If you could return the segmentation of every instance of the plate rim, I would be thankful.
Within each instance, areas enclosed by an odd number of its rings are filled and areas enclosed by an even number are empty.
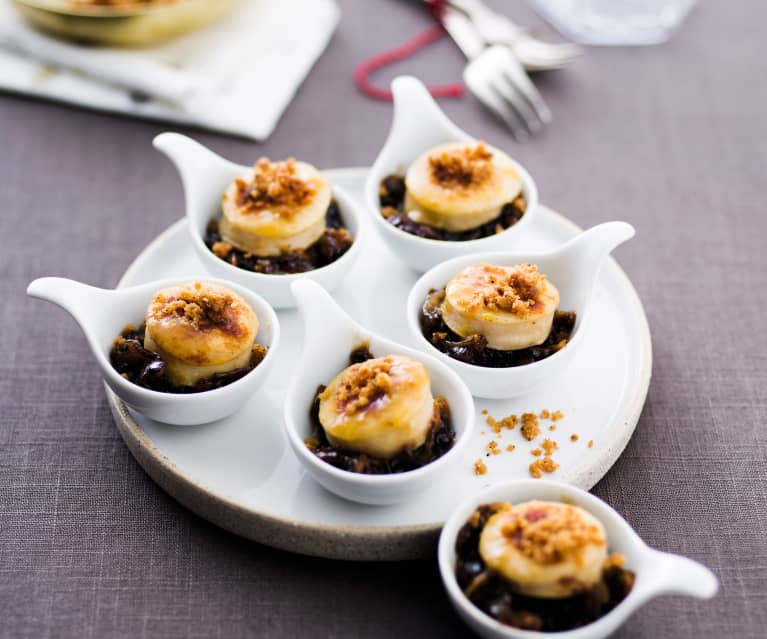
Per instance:
[[[194,479],[168,459],[151,440],[129,412],[126,405],[105,385],[108,404],[119,433],[132,455],[148,475],[164,490],[184,506],[215,525],[257,542],[291,552],[334,559],[389,561],[422,558],[430,554],[443,522],[410,525],[376,526],[342,525],[303,521],[247,506]],[[616,462],[629,442],[638,423],[648,393],[652,370],[652,343],[648,321],[641,301],[631,281],[615,259],[610,256],[608,263],[630,300],[641,312],[639,317],[640,349],[644,364],[638,378],[638,387],[628,407],[623,425],[615,429],[607,443],[601,446],[602,453],[585,468],[578,468],[568,482],[589,491]],[[165,229],[143,248],[121,276],[116,288],[123,287],[158,245],[181,230],[187,219],[181,218]],[[368,166],[325,170],[335,179],[360,179],[368,170]],[[578,225],[563,215],[545,206],[539,205],[570,233],[583,231]],[[283,534],[286,529],[290,530],[290,535]]]

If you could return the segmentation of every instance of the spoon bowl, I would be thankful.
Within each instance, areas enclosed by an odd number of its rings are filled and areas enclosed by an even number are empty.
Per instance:
[[[562,372],[571,361],[583,339],[584,327],[588,324],[594,289],[603,263],[611,251],[634,235],[634,228],[628,223],[615,221],[594,226],[552,252],[533,254],[498,252],[469,254],[450,260],[429,269],[413,286],[407,300],[407,315],[409,330],[418,349],[433,355],[452,368],[466,383],[474,396],[495,399],[515,397],[526,393],[542,382]],[[494,368],[480,366],[459,361],[436,349],[422,333],[419,320],[422,306],[431,289],[442,289],[458,272],[471,265],[484,263],[505,266],[527,263],[535,264],[559,290],[561,298],[559,309],[576,312],[576,322],[570,339],[565,347],[546,358],[533,363],[514,367]]]
[[[182,394],[161,392],[141,387],[122,377],[110,364],[109,353],[114,341],[128,323],[138,325],[143,320],[148,304],[156,292],[164,288],[183,283],[187,280],[171,280],[157,281],[129,288],[111,290],[98,288],[65,278],[45,277],[32,281],[27,288],[27,295],[54,303],[68,312],[77,322],[84,334],[106,384],[129,406],[156,421],[178,425],[196,425],[218,420],[236,412],[257,390],[267,376],[279,344],[280,328],[276,313],[266,301],[246,288],[219,280],[205,280],[228,288],[242,296],[259,318],[260,326],[256,341],[269,348],[267,355],[255,368],[238,380],[216,389],[196,393]]]
[[[404,174],[410,164],[425,151],[440,144],[452,142],[476,142],[476,139],[453,124],[435,102],[424,85],[414,77],[402,76],[392,82],[394,114],[390,133],[366,179],[364,190],[365,207],[379,233],[392,251],[412,268],[422,272],[443,261],[466,253],[507,248],[520,238],[520,234],[536,215],[538,208],[538,192],[534,180],[523,166],[513,160],[513,165],[522,180],[522,192],[528,205],[520,220],[508,229],[487,237],[465,241],[445,241],[421,238],[393,226],[381,214],[379,199],[380,182],[389,174]]]
[[[449,517],[441,533],[438,548],[438,560],[441,577],[451,602],[461,617],[477,634],[488,639],[528,639],[550,635],[562,639],[600,639],[613,633],[643,604],[653,598],[665,594],[680,594],[702,599],[712,598],[718,590],[718,580],[708,568],[688,558],[656,550],[647,546],[627,522],[609,505],[585,491],[563,483],[540,479],[526,479],[509,481],[491,486],[463,502]],[[605,527],[609,544],[609,551],[624,554],[627,569],[635,573],[636,579],[632,590],[620,604],[604,616],[590,624],[573,630],[553,633],[542,633],[519,629],[500,623],[477,608],[462,592],[455,577],[456,554],[455,545],[458,532],[479,505],[502,501],[514,504],[531,500],[563,502],[581,507],[596,517]]]
[[[474,404],[470,393],[458,376],[436,359],[378,336],[365,329],[348,316],[321,286],[310,280],[298,280],[291,285],[304,323],[304,345],[301,361],[309,363],[298,370],[288,387],[284,408],[284,419],[289,442],[299,460],[314,479],[330,491],[350,500],[370,504],[388,504],[402,501],[439,480],[461,457],[474,425]],[[306,447],[305,439],[311,435],[312,427],[309,416],[310,407],[319,385],[328,383],[347,366],[350,352],[364,343],[376,358],[392,354],[408,355],[423,363],[428,371],[434,396],[442,395],[447,399],[456,436],[453,447],[441,457],[420,468],[410,471],[385,475],[369,475],[341,470],[321,460]]]
[[[154,138],[153,145],[171,160],[180,174],[185,198],[185,211],[193,248],[207,271],[216,277],[235,282],[260,294],[276,308],[286,308],[294,306],[294,299],[290,291],[290,283],[300,278],[307,278],[316,281],[329,290],[338,287],[360,253],[364,237],[364,226],[361,222],[357,204],[345,191],[336,185],[332,186],[333,196],[338,204],[344,224],[354,238],[352,245],[343,255],[330,264],[307,272],[292,274],[262,274],[237,267],[215,256],[204,242],[206,227],[211,219],[220,215],[222,194],[233,180],[246,172],[248,168],[225,159],[189,137],[175,133],[163,133]]]

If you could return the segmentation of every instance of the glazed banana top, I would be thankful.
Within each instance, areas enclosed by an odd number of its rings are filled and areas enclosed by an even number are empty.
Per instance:
[[[555,309],[559,302],[559,293],[544,274],[540,273],[534,264],[521,264],[510,267],[486,264],[468,266],[450,280],[446,287],[446,299],[451,306],[476,316],[481,316],[483,312],[504,313],[523,318]]]
[[[234,180],[222,197],[223,214],[231,219],[236,218],[246,222],[249,230],[268,237],[281,236],[298,232],[316,223],[323,218],[332,198],[331,186],[313,165],[290,158],[286,161],[272,162],[263,156],[257,161],[252,169],[243,176]]]
[[[337,375],[320,395],[319,419],[331,443],[352,450],[356,450],[380,457],[387,458],[399,453],[405,446],[418,447],[424,442],[434,415],[434,404],[428,372],[422,363],[404,355],[389,355],[350,366]]]
[[[196,282],[163,289],[152,298],[146,313],[147,334],[163,352],[181,360],[198,365],[215,365],[231,361],[251,349],[258,331],[259,323],[257,316],[242,297],[227,288],[209,283]]]
[[[501,151],[480,142],[476,144],[464,143],[452,143],[439,146],[429,150],[416,159],[409,167],[405,178],[407,193],[406,207],[415,209],[425,217],[424,221],[444,228],[463,227],[477,226],[500,214],[501,208],[515,199],[521,191],[522,183],[510,157]]]
[[[607,536],[603,525],[591,514],[576,506],[555,502],[532,501],[512,506],[508,503],[488,520],[480,535],[479,552],[486,564],[509,580],[519,592],[533,596],[549,598],[566,597],[599,581],[607,556]]]

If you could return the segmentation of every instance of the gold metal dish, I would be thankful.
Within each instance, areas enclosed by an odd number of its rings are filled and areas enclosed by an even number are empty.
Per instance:
[[[91,44],[139,47],[158,43],[207,25],[229,14],[241,0],[177,0],[173,2],[128,6],[86,5],[66,0],[11,0],[15,6],[29,23],[36,28],[59,37]]]

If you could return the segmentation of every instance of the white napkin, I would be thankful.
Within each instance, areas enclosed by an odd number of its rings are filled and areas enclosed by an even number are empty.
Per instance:
[[[74,45],[39,33],[25,24],[6,0],[0,0],[0,89],[38,96],[133,116],[186,123],[257,140],[268,137],[302,81],[327,44],[338,23],[340,12],[334,0],[244,0],[231,16],[206,28],[155,47],[138,49],[98,48]]]

